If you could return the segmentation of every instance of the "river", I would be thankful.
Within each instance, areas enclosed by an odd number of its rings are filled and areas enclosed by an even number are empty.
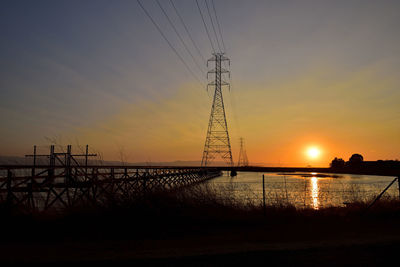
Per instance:
[[[265,180],[265,192],[267,205],[285,205],[289,204],[298,207],[310,207],[316,209],[323,207],[334,206],[344,206],[348,203],[356,201],[372,201],[374,197],[380,194],[395,177],[367,175],[339,174],[315,173],[271,173],[249,172],[238,172],[238,176],[231,178],[225,171],[223,175],[207,182],[220,193],[221,197],[230,198],[246,203],[252,203],[256,205],[262,203],[263,195],[262,177],[264,174]],[[397,197],[399,193],[397,181],[388,190],[383,197]]]

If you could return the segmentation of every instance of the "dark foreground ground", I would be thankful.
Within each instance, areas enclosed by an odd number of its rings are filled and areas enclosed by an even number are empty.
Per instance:
[[[34,242],[17,242],[3,243],[0,247],[1,265],[8,263],[46,263],[55,264],[66,263],[70,264],[103,263],[114,264],[131,263],[137,265],[187,265],[196,266],[243,265],[243,266],[260,264],[267,265],[317,265],[332,266],[343,265],[376,266],[384,264],[396,264],[400,247],[400,235],[396,227],[378,230],[371,225],[372,228],[352,229],[331,234],[326,231],[307,229],[299,236],[296,232],[296,237],[289,237],[284,232],[281,239],[277,233],[287,229],[265,229],[261,228],[251,229],[236,228],[217,232],[187,233],[175,237],[138,240],[128,240],[64,241],[44,242],[39,240]],[[384,226],[377,223],[377,227]]]
[[[80,208],[57,215],[49,213],[29,215],[3,211],[1,219],[0,266],[24,263],[28,264],[37,263],[41,265],[49,264],[106,264],[110,266],[121,264],[137,265],[184,266],[218,266],[233,265],[237,266],[260,265],[332,266],[345,265],[368,266],[397,265],[400,249],[400,201],[382,201],[365,213],[365,202],[349,207],[317,210],[297,210],[292,207],[268,207],[265,216],[261,207],[235,206],[231,203],[220,204],[214,199],[195,198],[182,201],[163,196],[143,203],[127,204],[96,208]]]

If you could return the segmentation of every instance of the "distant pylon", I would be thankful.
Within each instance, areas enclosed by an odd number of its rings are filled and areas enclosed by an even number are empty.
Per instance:
[[[243,167],[248,166],[248,160],[247,155],[244,144],[244,139],[242,138],[240,138],[240,150],[238,163],[238,167]]]
[[[222,68],[222,62],[227,61],[229,66],[230,62],[229,59],[223,55],[225,53],[213,53],[213,57],[207,61],[207,68],[209,62],[215,62],[215,68],[207,72],[207,79],[209,74],[214,74],[215,78],[212,82],[208,83],[207,88],[211,86],[215,87],[215,91],[211,111],[203,154],[201,166],[209,166],[214,159],[218,156],[229,165],[233,167],[233,162],[230,142],[228,130],[222,93],[222,86],[229,86],[229,83],[223,80],[223,75],[226,74],[230,75],[229,71]]]

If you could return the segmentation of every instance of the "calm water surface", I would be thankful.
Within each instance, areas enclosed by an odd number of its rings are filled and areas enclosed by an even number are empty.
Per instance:
[[[225,171],[223,176],[210,180],[208,183],[221,193],[222,197],[229,198],[234,198],[240,201],[258,204],[262,202],[262,176],[264,173],[265,181],[266,202],[270,205],[279,205],[292,204],[298,207],[310,207],[317,209],[321,207],[334,206],[343,206],[347,203],[359,200],[368,201],[379,194],[395,177],[366,175],[338,174],[312,173],[271,173],[249,172],[238,172],[237,177],[231,178]],[[398,196],[399,193],[397,181],[385,194],[385,196]]]

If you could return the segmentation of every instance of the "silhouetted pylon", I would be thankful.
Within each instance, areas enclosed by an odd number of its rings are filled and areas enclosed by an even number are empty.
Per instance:
[[[244,139],[242,138],[240,138],[240,150],[238,162],[238,166],[241,167],[248,166],[248,160],[246,151],[244,145]]]
[[[207,61],[207,68],[209,62],[215,62],[215,68],[207,72],[207,79],[209,74],[214,74],[214,80],[207,85],[207,90],[209,86],[215,87],[215,91],[208,127],[206,139],[203,154],[201,166],[209,166],[214,159],[218,156],[229,165],[233,167],[233,162],[230,142],[228,130],[222,93],[222,86],[229,86],[229,84],[223,80],[223,74],[229,74],[229,71],[222,68],[222,62],[227,61],[229,66],[230,60],[224,56],[224,53],[214,53],[212,58]]]

